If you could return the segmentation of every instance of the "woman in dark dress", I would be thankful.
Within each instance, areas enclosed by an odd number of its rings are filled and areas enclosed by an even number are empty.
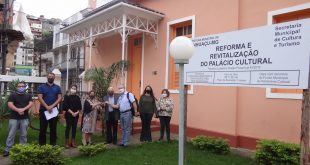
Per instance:
[[[65,137],[66,139],[65,144],[65,148],[69,148],[70,146],[76,148],[75,138],[76,134],[77,125],[79,117],[79,112],[80,112],[82,108],[81,101],[80,97],[77,94],[77,86],[72,84],[70,90],[68,94],[64,96],[63,110],[65,111],[65,118],[66,122]],[[69,141],[70,128],[71,130],[72,128],[71,140]]]
[[[140,139],[141,142],[146,141],[150,142],[152,141],[151,130],[151,124],[152,118],[156,109],[156,99],[154,96],[151,86],[146,86],[144,91],[140,98],[139,103],[140,116],[142,124],[142,128],[141,132]]]

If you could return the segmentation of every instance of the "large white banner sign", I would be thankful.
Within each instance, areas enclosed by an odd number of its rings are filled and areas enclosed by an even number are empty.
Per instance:
[[[224,86],[237,86],[260,87],[295,88],[304,89],[308,88],[309,61],[310,49],[310,19],[306,19],[296,21],[268,26],[238,31],[193,38],[193,42],[195,47],[195,52],[189,63],[185,65],[185,84]]]

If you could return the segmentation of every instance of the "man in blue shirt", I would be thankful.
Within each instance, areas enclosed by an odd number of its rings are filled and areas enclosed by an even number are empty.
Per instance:
[[[133,105],[134,111],[138,116],[137,108],[137,104],[136,106],[135,102],[136,101],[133,94],[131,93],[128,94],[128,98],[127,95],[128,92],[125,89],[124,85],[120,85],[119,88],[120,98],[119,96],[118,101],[116,105],[106,102],[106,104],[111,106],[112,108],[119,109],[120,113],[120,122],[122,130],[122,139],[121,144],[118,145],[125,147],[128,146],[129,142],[130,133],[132,128],[132,119],[133,115],[131,111],[131,108]]]
[[[55,74],[53,73],[49,73],[47,77],[48,82],[39,86],[38,91],[38,97],[40,104],[40,123],[39,144],[41,145],[45,145],[46,143],[46,133],[47,127],[49,124],[50,130],[50,144],[52,145],[56,145],[56,141],[57,135],[56,133],[57,123],[58,118],[56,117],[47,120],[45,115],[44,112],[47,111],[50,113],[52,112],[54,107],[58,107],[57,106],[60,102],[62,98],[61,90],[59,86],[55,84],[54,85]]]

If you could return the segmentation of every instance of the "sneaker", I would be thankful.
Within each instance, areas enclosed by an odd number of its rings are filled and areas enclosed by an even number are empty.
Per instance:
[[[9,152],[8,151],[4,151],[3,153],[3,157],[5,157],[9,156]]]

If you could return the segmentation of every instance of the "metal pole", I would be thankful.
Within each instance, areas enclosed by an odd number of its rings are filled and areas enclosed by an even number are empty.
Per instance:
[[[66,92],[68,90],[69,84],[69,61],[70,49],[70,45],[68,41],[67,51],[66,64]]]
[[[179,82],[179,165],[183,165],[184,163],[184,142],[185,144],[184,137],[184,101],[184,63],[179,63],[179,77],[180,75]]]
[[[41,64],[41,53],[39,53],[39,77],[41,77],[41,69],[42,71]]]

